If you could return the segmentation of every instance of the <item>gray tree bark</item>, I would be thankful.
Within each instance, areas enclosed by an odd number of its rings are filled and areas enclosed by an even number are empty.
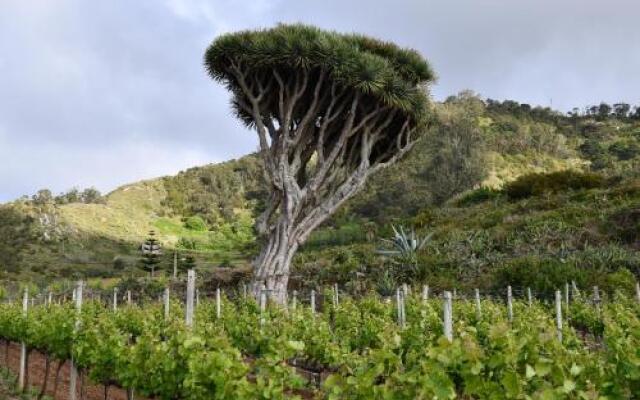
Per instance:
[[[328,79],[325,70],[304,70],[286,75],[274,69],[270,74],[251,75],[248,69],[231,61],[235,77],[243,95],[234,98],[238,112],[252,120],[259,137],[260,153],[264,163],[266,179],[272,189],[266,209],[256,222],[257,230],[263,241],[262,250],[254,262],[253,295],[259,300],[263,286],[267,289],[269,299],[279,304],[286,304],[286,293],[293,256],[313,231],[361,188],[372,173],[393,163],[410,149],[415,142],[416,127],[411,123],[410,117],[356,91],[343,88]]]

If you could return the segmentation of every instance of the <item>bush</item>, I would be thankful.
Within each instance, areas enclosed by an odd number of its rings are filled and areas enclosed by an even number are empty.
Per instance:
[[[120,271],[124,270],[127,266],[127,263],[125,259],[119,256],[115,256],[113,260],[113,267],[116,271]]]
[[[185,228],[186,228],[193,231],[206,231],[207,229],[207,225],[205,221],[199,216],[191,216],[186,219],[184,223]]]
[[[637,244],[640,240],[640,208],[627,208],[619,211],[610,216],[604,228],[615,238],[620,240],[625,243],[632,244]]]
[[[580,152],[585,156],[590,159],[596,159],[601,158],[604,154],[605,150],[598,140],[589,139],[579,146]]]
[[[481,188],[474,190],[468,192],[464,194],[457,200],[456,204],[460,207],[469,206],[480,203],[497,198],[500,194],[500,191],[491,188],[485,187],[481,187]]]
[[[608,275],[606,281],[605,291],[612,293],[616,291],[620,291],[628,295],[633,295],[635,291],[636,277],[628,270],[623,268],[615,272]]]
[[[617,141],[609,146],[608,151],[620,160],[623,161],[632,159],[636,157],[640,152],[640,146],[634,142],[629,142]]]
[[[192,250],[197,250],[199,246],[198,240],[190,238],[182,237],[181,237],[177,243],[177,247],[181,249]]]
[[[218,266],[220,268],[234,268],[234,266],[229,256],[224,256]]]
[[[604,177],[598,174],[592,173],[585,173],[577,171],[567,170],[548,173],[535,173],[524,175],[504,186],[503,191],[512,199],[520,199],[538,195],[548,192],[560,192],[570,190],[588,189],[602,187],[605,183]]]
[[[620,291],[631,294],[635,287],[636,278],[628,269],[623,267],[615,270],[609,270],[596,266],[577,266],[577,260],[565,262],[549,258],[543,259],[532,256],[511,260],[504,266],[493,272],[492,290],[502,293],[509,284],[516,289],[524,289],[530,287],[537,297],[552,299],[555,290],[562,290],[566,284],[575,281],[578,287],[584,290],[597,285],[603,291],[609,293]]]
[[[536,295],[552,298],[555,290],[562,289],[566,283],[573,281],[580,287],[585,287],[588,280],[585,272],[575,267],[574,265],[565,263],[552,259],[542,259],[534,257],[526,257],[512,260],[501,268],[497,269],[494,273],[493,285],[492,289],[498,292],[504,292],[506,287],[511,284],[514,288],[522,289],[530,287]]]

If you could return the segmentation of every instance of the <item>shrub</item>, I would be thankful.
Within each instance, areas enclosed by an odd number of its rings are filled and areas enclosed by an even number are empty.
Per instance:
[[[633,142],[629,142],[617,141],[609,146],[608,151],[617,158],[622,161],[629,160],[635,158],[640,152],[640,147],[637,143]]]
[[[198,249],[199,245],[198,241],[194,239],[191,238],[181,237],[178,242],[177,245],[178,248],[190,250],[194,250]]]
[[[229,256],[224,256],[218,266],[220,268],[233,268],[234,266]]]
[[[113,260],[113,267],[116,271],[120,271],[124,270],[127,266],[127,263],[125,259],[119,256],[115,256]]]
[[[552,299],[555,290],[562,290],[566,284],[575,281],[577,286],[584,290],[597,285],[603,292],[612,293],[620,290],[626,293],[632,293],[635,287],[636,277],[626,268],[622,267],[614,270],[588,265],[580,266],[576,264],[577,260],[565,262],[550,258],[540,258],[533,256],[510,260],[502,267],[493,272],[492,289],[502,293],[509,284],[516,289],[523,289],[530,287],[537,297]]]
[[[625,243],[632,244],[640,243],[640,208],[627,208],[619,211],[610,216],[604,228],[609,231],[614,237]]]
[[[598,140],[589,139],[579,146],[580,152],[585,156],[590,159],[595,159],[599,158],[603,156],[605,151],[603,147]]]
[[[186,219],[184,223],[185,228],[195,231],[206,231],[207,229],[207,225],[205,221],[199,216],[191,216]]]
[[[469,206],[480,203],[497,198],[501,192],[492,188],[485,187],[481,187],[481,188],[467,192],[464,194],[457,200],[456,205],[460,207]]]
[[[585,272],[575,267],[574,265],[565,263],[552,259],[542,259],[535,257],[526,257],[512,260],[505,265],[494,272],[493,289],[498,292],[503,292],[508,285],[521,289],[529,287],[538,295],[551,298],[555,290],[563,288],[567,282],[575,281],[579,287],[585,287],[587,280]]]
[[[611,293],[616,291],[620,291],[628,295],[632,295],[635,290],[636,277],[628,270],[623,268],[615,272],[608,275],[606,280],[606,284],[604,288],[607,292]]]
[[[548,192],[559,192],[571,190],[587,189],[601,187],[605,184],[605,180],[603,176],[593,173],[586,173],[570,170],[565,170],[549,173],[535,173],[524,175],[504,186],[503,191],[512,199],[520,199],[538,195]]]

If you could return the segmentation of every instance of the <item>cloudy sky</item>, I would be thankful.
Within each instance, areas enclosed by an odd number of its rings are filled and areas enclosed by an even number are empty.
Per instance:
[[[229,97],[223,88],[209,80],[202,67],[202,54],[211,40],[221,33],[242,29],[271,26],[279,22],[303,22],[341,31],[365,33],[418,49],[433,65],[440,78],[431,91],[437,100],[467,88],[496,99],[509,98],[565,110],[602,101],[640,104],[640,3],[636,0],[323,0],[219,0],[0,0],[0,203],[47,186],[57,193],[73,187],[95,186],[105,192],[127,182],[175,173],[191,166],[235,158],[256,149],[256,138],[229,115]]]

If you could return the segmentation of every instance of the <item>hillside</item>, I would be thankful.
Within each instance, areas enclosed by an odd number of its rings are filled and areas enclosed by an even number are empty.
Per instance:
[[[298,276],[307,282],[349,281],[359,272],[376,284],[390,286],[407,277],[405,272],[391,273],[390,260],[376,254],[380,237],[390,237],[392,224],[416,227],[419,235],[433,231],[433,239],[422,252],[411,279],[446,285],[465,283],[490,287],[510,272],[510,279],[528,277],[523,271],[573,268],[574,275],[585,269],[583,263],[589,261],[593,269],[606,274],[623,267],[635,273],[639,272],[635,250],[639,200],[637,175],[640,150],[640,121],[626,117],[587,115],[568,115],[515,102],[484,101],[469,93],[463,93],[437,105],[437,121],[405,160],[374,177],[363,191],[310,239],[296,260]],[[256,250],[252,219],[262,209],[266,191],[260,164],[254,154],[237,160],[192,168],[177,175],[125,185],[106,195],[102,203],[37,204],[23,199],[0,207],[0,231],[11,246],[0,253],[3,278],[27,277],[40,280],[74,276],[107,277],[141,273],[137,267],[138,247],[150,230],[155,230],[165,249],[161,267],[170,268],[174,249],[195,255],[200,268],[207,269],[220,265],[246,265]],[[567,170],[594,172],[606,182],[595,187],[563,189],[519,199],[511,198],[502,187],[524,175]],[[575,277],[588,283],[599,276]],[[620,233],[613,226],[623,226],[631,232]]]

